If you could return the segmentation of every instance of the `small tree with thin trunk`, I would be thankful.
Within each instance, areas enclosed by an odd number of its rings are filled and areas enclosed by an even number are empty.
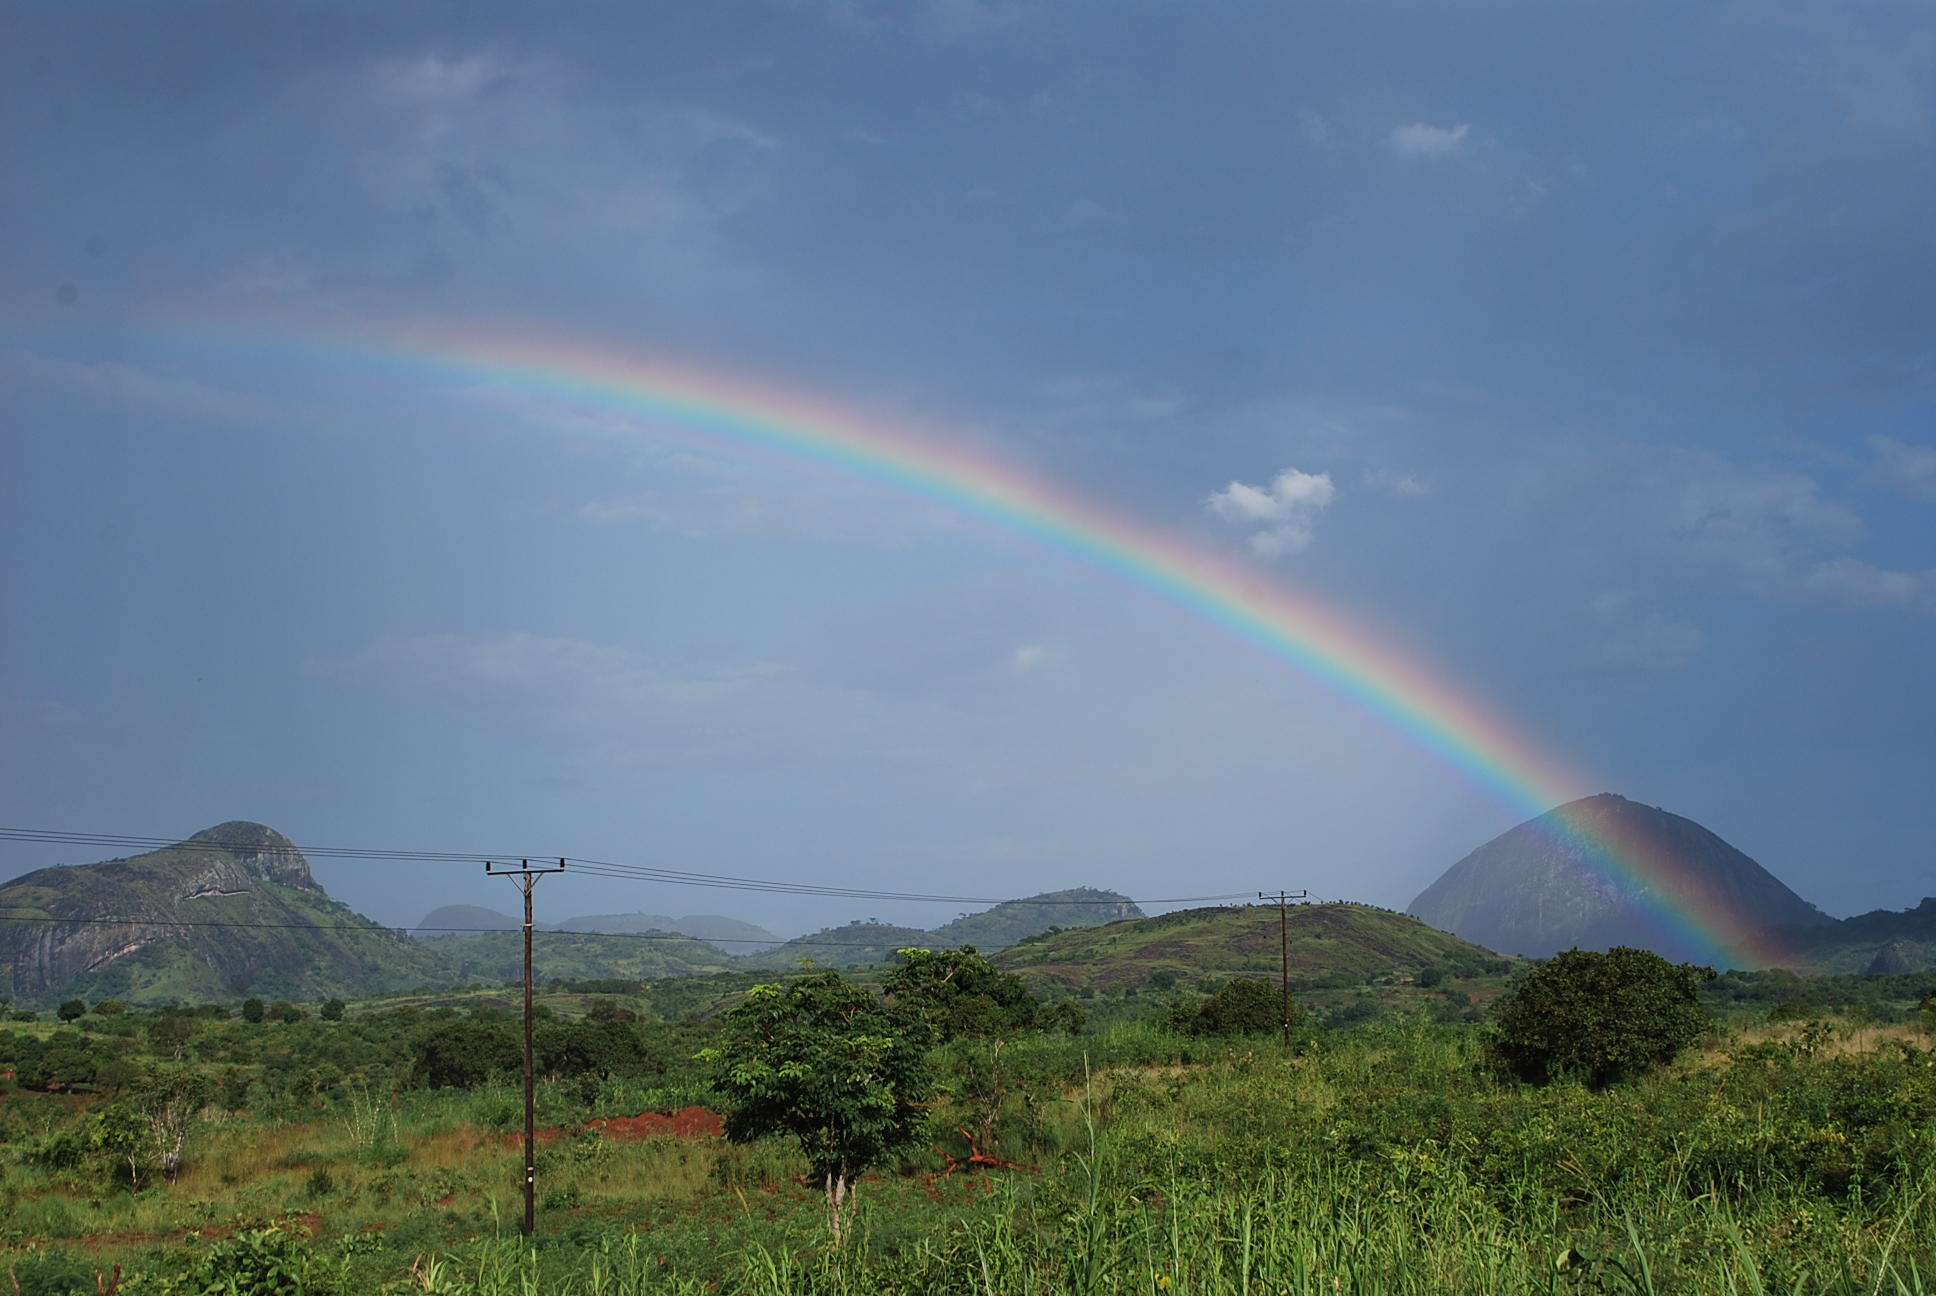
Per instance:
[[[838,1244],[857,1176],[916,1139],[930,1080],[925,1057],[932,1038],[925,1023],[912,1012],[880,1005],[866,992],[829,971],[780,985],[759,985],[726,1017],[727,1042],[699,1055],[714,1066],[714,1086],[730,1103],[724,1129],[729,1140],[747,1142],[773,1133],[793,1136],[826,1193],[833,1238]]]

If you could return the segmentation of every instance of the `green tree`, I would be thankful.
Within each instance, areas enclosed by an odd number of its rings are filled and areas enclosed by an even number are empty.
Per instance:
[[[149,1141],[146,1123],[130,1105],[116,1103],[98,1112],[90,1123],[88,1138],[91,1145],[114,1161],[127,1165],[130,1190],[139,1191],[142,1177],[149,1167],[147,1156]]]
[[[181,1061],[188,1045],[202,1029],[202,1024],[198,1019],[179,1012],[162,1013],[151,1019],[149,1026],[150,1039],[154,1052],[167,1054],[175,1061]]]
[[[1572,1077],[1598,1088],[1633,1077],[1665,1064],[1704,1034],[1711,1020],[1697,999],[1700,985],[1716,976],[1712,969],[1686,964],[1675,965],[1648,950],[1617,946],[1605,953],[1571,949],[1532,969],[1495,1007],[1496,1021],[1487,1046],[1494,1060],[1510,1073],[1534,1084]]]
[[[323,1003],[319,1010],[319,1015],[322,1020],[334,1022],[343,1020],[346,1012],[346,1002],[340,998],[331,998]]]
[[[265,1004],[258,998],[250,997],[243,1002],[241,1011],[243,1020],[250,1023],[260,1023],[265,1017]]]
[[[77,998],[64,1001],[58,1006],[57,1013],[62,1022],[72,1022],[84,1016],[87,1011],[85,1002]]]
[[[509,1022],[447,1021],[435,1024],[418,1039],[413,1073],[418,1081],[429,1088],[469,1088],[484,1081],[493,1072],[519,1070],[523,1050],[517,1034]]]
[[[894,1003],[917,1013],[940,1038],[998,1037],[1037,1027],[1042,1021],[1043,1006],[1020,977],[997,969],[971,945],[938,951],[910,947],[896,951],[899,964],[882,979],[882,990]]]
[[[931,1082],[925,1056],[932,1037],[924,1020],[903,1006],[884,1006],[831,971],[780,985],[755,986],[746,1000],[726,1015],[726,1042],[699,1055],[714,1068],[713,1084],[729,1105],[724,1132],[733,1142],[748,1142],[772,1133],[793,1136],[826,1192],[832,1236],[838,1244],[853,1185],[859,1174],[915,1140]]]
[[[1235,978],[1196,1005],[1180,1004],[1171,1009],[1169,1025],[1188,1034],[1200,1036],[1227,1036],[1272,1034],[1282,1032],[1284,1025],[1284,1002],[1281,985],[1259,978]],[[1302,1020],[1302,1009],[1293,1001],[1291,1008],[1293,1028]]]
[[[535,1033],[536,1066],[546,1076],[565,1078],[585,1076],[603,1078],[624,1073],[636,1073],[645,1067],[646,1054],[638,1033],[629,1023],[608,1019],[547,1024]]]

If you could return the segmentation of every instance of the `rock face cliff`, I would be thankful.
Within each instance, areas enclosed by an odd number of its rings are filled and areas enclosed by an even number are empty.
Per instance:
[[[438,976],[434,958],[326,896],[293,842],[261,824],[232,820],[170,847],[121,860],[43,869],[0,885],[0,988],[26,1005],[74,995],[142,1000],[231,998],[243,994],[310,998],[434,983]]]
[[[1544,957],[1567,948],[1604,949],[1618,944],[1649,948],[1671,959],[1707,962],[1713,955],[1663,914],[1693,916],[1702,927],[1740,932],[1806,928],[1834,923],[1750,858],[1696,822],[1610,793],[1574,801],[1518,826],[1467,855],[1416,898],[1407,911],[1440,929],[1504,953]]]

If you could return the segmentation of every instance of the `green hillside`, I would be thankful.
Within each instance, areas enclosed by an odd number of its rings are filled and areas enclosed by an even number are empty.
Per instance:
[[[1042,984],[1065,989],[1114,990],[1149,985],[1153,976],[1183,984],[1241,976],[1276,976],[1280,968],[1280,931],[1278,910],[1267,905],[1194,909],[1083,930],[1063,931],[1025,941],[994,956],[995,964]],[[1301,905],[1289,911],[1290,958],[1293,981],[1310,984],[1343,977],[1361,978],[1392,973],[1409,975],[1435,965],[1459,976],[1504,966],[1499,956],[1403,914],[1355,903]]]
[[[1795,951],[1790,969],[1807,973],[1874,974],[1897,974],[1936,970],[1936,897],[1927,897],[1913,908],[1901,911],[1876,910],[1830,924],[1800,929],[1780,929],[1775,942]]]
[[[674,933],[620,934],[573,933],[541,930],[534,934],[533,953],[536,976],[545,982],[613,978],[639,980],[688,976],[727,970],[741,962],[703,941]],[[424,944],[443,965],[439,984],[494,983],[522,979],[522,932],[490,932],[442,937]]]
[[[735,965],[748,968],[795,970],[807,962],[819,967],[843,967],[884,962],[891,958],[896,950],[909,947],[933,947],[935,936],[924,930],[877,922],[855,921],[840,927],[827,929],[791,940],[778,947],[737,960]]]
[[[672,932],[704,941],[729,954],[754,953],[781,945],[781,938],[762,927],[721,915],[703,914],[680,917],[634,912],[622,914],[588,915],[569,918],[554,925],[561,931],[625,934],[652,932]]]
[[[983,912],[968,914],[933,930],[928,937],[929,944],[940,946],[972,945],[985,953],[1005,948],[1055,928],[1082,928],[1145,917],[1133,901],[1117,892],[1081,887],[1007,901]]]

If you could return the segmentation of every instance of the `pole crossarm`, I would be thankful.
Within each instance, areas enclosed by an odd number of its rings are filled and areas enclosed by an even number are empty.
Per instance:
[[[523,900],[523,994],[524,1170],[522,1235],[528,1239],[533,1235],[535,1222],[535,1100],[533,970],[533,888],[544,875],[566,872],[566,859],[560,858],[555,866],[548,865],[533,866],[529,859],[520,860],[518,867],[497,867],[496,861],[486,860],[486,875],[512,878],[521,892]]]

